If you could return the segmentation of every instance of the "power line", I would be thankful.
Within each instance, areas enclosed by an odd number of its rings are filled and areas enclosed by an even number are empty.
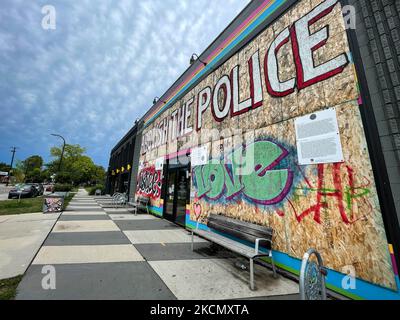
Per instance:
[[[11,161],[9,173],[7,183],[6,185],[8,186],[9,181],[11,177],[13,165],[14,160],[16,151],[17,148],[18,150],[18,147],[14,147],[16,146],[12,147],[11,148],[12,157]]]

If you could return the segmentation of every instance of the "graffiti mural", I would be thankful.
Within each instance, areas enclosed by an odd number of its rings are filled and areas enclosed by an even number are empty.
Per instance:
[[[236,149],[228,158],[230,164],[222,163],[212,163],[194,168],[195,184],[199,198],[205,197],[210,200],[217,200],[223,198],[226,200],[235,200],[242,197],[257,204],[268,205],[279,203],[285,198],[293,182],[293,173],[290,168],[277,169],[277,167],[284,158],[288,155],[288,151],[278,144],[271,141],[257,141],[249,145]]]
[[[231,218],[274,228],[274,250],[299,260],[309,248],[316,248],[322,255],[327,267],[340,273],[347,266],[354,268],[357,277],[376,287],[398,290],[392,264],[379,201],[360,111],[363,107],[354,64],[344,22],[341,3],[336,0],[299,0],[240,49],[182,93],[177,99],[160,111],[145,125],[139,162],[147,165],[138,175],[138,194],[150,196],[152,206],[162,208],[163,204],[160,194],[162,185],[161,174],[152,166],[158,158],[174,159],[181,152],[185,154],[195,147],[207,146],[209,162],[191,169],[191,196],[188,204],[187,227],[205,224],[210,213],[219,213]],[[333,107],[336,112],[344,162],[298,166],[294,119]],[[251,135],[252,139],[242,139],[241,143],[229,142],[230,138],[221,134],[225,130],[241,130],[240,136]],[[209,140],[201,141],[213,130],[217,132]]]
[[[355,156],[352,148],[365,145],[358,106],[355,101],[336,108],[345,154],[345,162],[300,166],[297,161],[297,152],[294,147],[295,139],[293,120],[254,130],[255,142],[230,149],[224,156],[225,161],[218,162],[218,154],[210,154],[210,161],[206,165],[194,167],[192,174],[192,186],[197,194],[192,203],[193,211],[190,219],[206,223],[209,212],[219,212],[229,217],[273,227],[276,233],[275,240],[276,249],[298,258],[311,247],[316,247],[321,251],[328,266],[339,271],[342,265],[353,265],[359,277],[392,288],[396,287],[389,255],[387,253],[387,240],[383,237],[384,229],[368,154],[364,148]],[[218,150],[219,141],[214,141],[215,147],[209,149]]]
[[[315,222],[321,224],[321,213],[323,208],[328,208],[328,202],[323,200],[332,197],[337,200],[336,201],[335,207],[341,217],[342,221],[346,224],[351,224],[356,222],[361,219],[366,219],[367,215],[372,209],[370,202],[365,202],[370,209],[360,217],[355,217],[354,212],[355,201],[359,199],[363,200],[368,198],[370,182],[368,178],[364,176],[365,184],[355,186],[355,173],[351,166],[340,163],[335,163],[332,170],[331,177],[335,187],[331,189],[323,187],[326,176],[323,164],[319,164],[317,169],[318,181],[316,187],[312,186],[305,175],[304,180],[308,186],[299,189],[302,193],[296,193],[293,201],[298,202],[302,196],[309,194],[308,192],[312,192],[316,193],[315,199],[315,203],[299,214],[297,212],[292,202],[288,200],[293,211],[297,221],[300,222],[307,216],[311,214]],[[342,166],[344,167],[347,174],[347,182],[342,180],[341,173]],[[299,166],[299,170],[301,173],[301,169]]]
[[[137,194],[152,198],[152,199],[156,199],[160,198],[161,192],[161,171],[157,171],[154,166],[152,166],[141,170],[138,176],[137,189]]]
[[[46,213],[62,212],[63,210],[64,202],[64,198],[62,197],[45,197],[44,199],[43,208],[43,212]]]

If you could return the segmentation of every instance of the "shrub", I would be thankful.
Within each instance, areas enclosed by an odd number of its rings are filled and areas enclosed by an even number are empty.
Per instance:
[[[89,195],[95,195],[96,190],[101,190],[101,194],[104,195],[105,193],[105,186],[103,185],[96,185],[92,187],[91,187],[89,191]]]
[[[55,184],[54,188],[54,192],[69,192],[73,190],[73,186],[69,184]]]

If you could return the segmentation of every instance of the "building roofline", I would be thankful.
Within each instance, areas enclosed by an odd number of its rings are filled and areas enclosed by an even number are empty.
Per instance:
[[[239,17],[245,13],[248,8],[255,5],[255,3],[261,3],[264,1],[256,0],[251,0],[234,18],[207,47],[203,50],[201,54],[198,55],[199,59],[196,60],[193,64],[188,66],[187,68],[178,78],[163,94],[159,99],[158,102],[150,107],[140,119],[144,121],[148,115],[162,103],[171,90],[173,90],[177,85],[181,83],[184,78],[191,72],[197,68],[201,63],[197,60],[203,60],[206,53],[218,43],[222,42],[225,38],[229,37],[230,33],[225,36],[227,37],[222,38],[225,32],[229,30]],[[184,91],[191,90],[192,86],[186,90]],[[188,56],[188,61],[190,58]]]

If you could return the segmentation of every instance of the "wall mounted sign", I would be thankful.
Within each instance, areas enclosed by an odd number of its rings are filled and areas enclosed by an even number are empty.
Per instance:
[[[208,150],[207,146],[203,146],[199,147],[191,149],[191,165],[192,167],[199,166],[207,164],[208,160]]]
[[[342,148],[336,113],[334,108],[329,109],[317,112],[298,118],[294,121],[295,125],[296,138],[298,153],[298,161],[300,165],[316,164],[323,163],[336,163],[344,161],[343,157]]]
[[[159,157],[161,158],[157,158],[155,162],[155,170],[161,170],[163,169],[164,161],[164,157]]]

